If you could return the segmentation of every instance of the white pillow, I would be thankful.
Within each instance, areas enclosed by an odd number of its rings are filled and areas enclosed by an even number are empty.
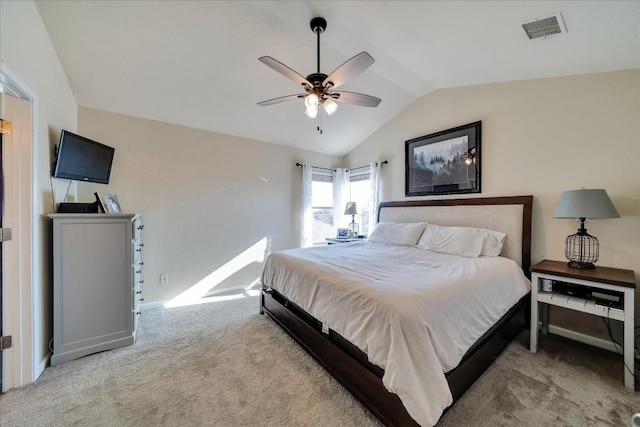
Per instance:
[[[422,222],[416,223],[379,222],[374,229],[368,238],[369,241],[380,243],[409,246],[415,246],[425,228],[426,223]]]
[[[481,255],[486,256],[498,256],[501,254],[503,246],[506,236],[506,234],[501,232],[492,230],[484,229],[480,229],[481,231],[486,233],[486,238],[484,242],[482,252],[481,250]]]
[[[446,227],[428,223],[417,245],[418,248],[427,249],[435,252],[462,256],[467,257],[479,257],[488,234],[477,228],[465,227]]]

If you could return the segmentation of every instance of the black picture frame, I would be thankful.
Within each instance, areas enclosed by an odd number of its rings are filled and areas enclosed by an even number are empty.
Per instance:
[[[420,196],[477,193],[481,193],[481,120],[453,128],[405,141],[405,197]]]

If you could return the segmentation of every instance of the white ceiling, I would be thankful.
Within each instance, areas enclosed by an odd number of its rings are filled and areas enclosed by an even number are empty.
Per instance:
[[[640,67],[640,1],[74,1],[37,1],[37,5],[79,105],[342,156],[419,97],[436,89],[476,84],[598,72]],[[377,109],[342,104],[336,113],[325,121],[323,136],[316,133],[315,122],[305,117],[302,100],[264,107],[256,106],[256,102],[300,92],[298,85],[260,63],[257,57],[271,55],[304,76],[316,71],[316,37],[308,25],[314,16],[323,16],[329,24],[321,39],[321,72],[327,74],[357,53],[365,50],[377,60],[369,69],[339,88],[383,98]],[[519,23],[561,11],[569,33],[546,39],[528,40]]]

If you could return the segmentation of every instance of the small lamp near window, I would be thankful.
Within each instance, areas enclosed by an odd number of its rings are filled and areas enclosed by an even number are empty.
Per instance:
[[[577,218],[579,225],[578,232],[567,237],[565,241],[565,256],[569,260],[568,265],[580,269],[595,269],[594,263],[599,259],[599,240],[586,232],[585,223],[589,218],[596,219],[619,218],[619,214],[608,195],[604,189],[578,189],[563,192],[553,215],[554,218]]]
[[[359,226],[355,221],[355,217],[358,213],[356,202],[347,202],[344,214],[347,215],[352,215],[352,221],[349,225],[350,237],[355,238],[359,235]]]

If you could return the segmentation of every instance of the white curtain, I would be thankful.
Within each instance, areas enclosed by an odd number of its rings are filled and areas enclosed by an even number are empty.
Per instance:
[[[333,215],[334,219],[333,223],[335,228],[346,228],[351,218],[344,215],[346,204],[350,199],[350,174],[349,170],[338,168],[334,170],[333,183],[333,200],[334,198]]]
[[[312,166],[306,161],[302,166],[302,201],[301,218],[300,241],[300,247],[305,247],[312,246],[313,242],[313,233],[312,226],[313,222],[312,203]]]
[[[381,169],[382,163],[379,161],[375,161],[370,163],[370,173],[371,193],[369,219],[369,235],[377,222],[377,217],[378,205],[380,201],[381,173]]]

